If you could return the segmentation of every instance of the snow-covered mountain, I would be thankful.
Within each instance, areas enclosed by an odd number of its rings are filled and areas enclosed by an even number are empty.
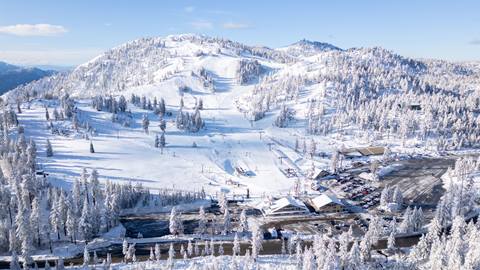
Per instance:
[[[56,72],[49,70],[44,70],[37,68],[29,68],[13,65],[0,61],[0,95],[20,85],[54,74]]]
[[[97,152],[95,160],[89,157],[87,142],[77,135],[59,136],[43,132],[45,109],[45,101],[28,108],[18,117],[27,130],[33,128],[37,139],[51,138],[55,151],[62,153],[49,159],[47,169],[59,178],[66,176],[58,168],[66,164],[78,171],[83,167],[96,167],[102,175],[111,179],[130,179],[142,181],[149,187],[171,186],[197,190],[202,187],[230,189],[235,192],[244,192],[247,187],[254,193],[290,190],[295,181],[290,172],[294,170],[299,175],[305,175],[314,163],[317,168],[330,168],[332,155],[341,148],[381,144],[400,152],[412,149],[425,152],[478,146],[480,142],[479,118],[480,80],[479,66],[474,63],[454,63],[438,60],[421,60],[404,57],[382,48],[355,48],[343,50],[328,44],[303,40],[285,48],[275,49],[245,45],[234,41],[198,35],[186,34],[134,40],[112,49],[67,73],[56,74],[17,88],[3,96],[13,103],[20,97],[48,98],[47,107],[60,111],[66,95],[75,98],[78,116],[72,124],[78,126],[79,122],[92,134]],[[94,110],[90,106],[93,97],[116,98],[118,102],[121,95],[130,101],[132,93],[141,99],[128,106],[132,113],[125,116]],[[204,105],[201,116],[206,126],[198,132],[183,128],[178,123],[192,119],[200,98]],[[162,120],[147,104],[155,99],[165,101],[166,109],[171,115]],[[166,119],[166,155],[152,145],[162,132],[158,127]],[[131,117],[128,125],[120,125],[117,117]],[[148,119],[151,127],[146,134],[142,128]],[[249,176],[238,174],[238,168],[248,172]],[[130,166],[133,159],[139,166]],[[410,110],[412,105],[422,110]],[[230,183],[240,183],[236,188]]]
[[[59,74],[19,88],[15,92],[34,90],[38,92],[48,91],[54,93],[66,92],[74,96],[91,96],[108,93],[120,93],[133,87],[158,84],[169,82],[178,86],[185,84],[194,88],[205,88],[205,79],[198,75],[203,68],[214,77],[220,67],[230,76],[235,77],[240,60],[257,61],[264,67],[258,77],[267,74],[294,74],[307,76],[314,73],[330,75],[342,68],[360,68],[370,73],[396,73],[397,77],[406,76],[412,77],[448,75],[455,76],[471,75],[478,72],[478,66],[454,64],[442,61],[420,61],[397,55],[381,48],[359,48],[343,50],[333,45],[314,41],[302,40],[287,47],[276,49],[248,46],[234,41],[190,34],[168,36],[164,38],[145,38],[129,42],[107,51],[101,55],[65,74]]]
[[[280,48],[277,50],[283,51],[289,54],[297,57],[302,56],[310,56],[324,52],[329,51],[342,51],[342,49],[331,44],[316,41],[312,41],[304,39],[301,40],[286,47]]]

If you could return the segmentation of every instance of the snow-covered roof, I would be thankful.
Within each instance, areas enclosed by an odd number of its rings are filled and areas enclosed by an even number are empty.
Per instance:
[[[311,178],[314,179],[320,178],[325,176],[329,175],[329,172],[325,170],[321,170],[317,171],[313,174]]]
[[[366,180],[372,181],[373,179],[373,174],[371,173],[365,172],[363,172],[359,174],[358,177],[363,179]]]
[[[304,203],[298,200],[291,196],[287,196],[289,197],[284,197],[280,199],[275,201],[271,206],[271,211],[274,211],[280,209],[289,205],[295,206],[301,208],[307,209],[307,208]]]
[[[344,205],[336,196],[327,194],[324,193],[324,194],[318,196],[312,199],[312,203],[315,207],[320,208],[331,203],[332,203],[344,206],[342,205]]]
[[[309,211],[305,204],[301,201],[294,198],[295,197],[287,196],[289,197],[284,197],[273,202],[269,207],[265,207],[263,210],[266,215],[277,215],[281,214],[283,215],[300,214],[304,214],[309,212]],[[286,207],[291,207],[292,205],[295,209],[289,209]]]

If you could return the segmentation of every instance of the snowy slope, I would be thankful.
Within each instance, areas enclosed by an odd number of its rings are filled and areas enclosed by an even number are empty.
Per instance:
[[[371,137],[352,136],[357,132],[353,126],[349,130],[326,135],[306,133],[306,118],[311,100],[320,100],[327,117],[335,111],[341,87],[355,83],[356,75],[348,75],[350,70],[366,70],[366,77],[376,79],[376,74],[386,76],[390,84],[381,89],[373,89],[362,94],[361,98],[373,100],[388,93],[401,93],[403,78],[415,80],[424,78],[446,87],[451,83],[437,80],[446,75],[453,77],[455,84],[463,88],[478,84],[478,72],[475,65],[463,65],[431,61],[420,61],[402,57],[380,48],[366,48],[342,50],[332,45],[307,41],[301,41],[290,46],[276,50],[263,47],[253,47],[232,41],[188,34],[135,40],[112,49],[66,74],[59,74],[16,89],[3,97],[12,101],[31,92],[56,96],[67,94],[76,98],[80,116],[95,128],[96,134],[92,139],[97,153],[89,153],[89,141],[74,134],[68,136],[52,135],[46,128],[44,105],[48,104],[50,112],[59,102],[40,100],[22,104],[23,111],[19,116],[20,123],[26,127],[26,134],[34,137],[43,152],[46,138],[51,140],[55,155],[46,159],[44,152],[39,153],[44,168],[60,186],[70,182],[85,168],[97,168],[102,178],[118,181],[138,181],[151,188],[175,188],[193,190],[205,189],[214,192],[222,189],[237,194],[245,194],[247,189],[255,195],[291,192],[296,178],[287,176],[286,169],[294,169],[301,178],[314,162],[317,167],[328,168],[331,153],[338,148],[372,144]],[[123,95],[128,98],[132,94],[166,99],[167,111],[175,114],[167,118],[166,140],[168,144],[163,153],[153,146],[155,134],[160,133],[158,117],[151,111],[146,111],[129,104],[136,123],[128,128],[111,122],[111,113],[93,110],[90,106],[90,98],[99,95]],[[179,108],[179,100],[183,96],[186,110],[192,111],[197,100],[202,98],[205,109],[201,111],[206,127],[197,134],[177,130],[174,117]],[[253,75],[254,79],[246,83],[240,83],[238,70],[241,61],[258,62],[261,72]],[[287,105],[296,113],[286,129],[273,126],[282,103]],[[324,154],[312,159],[300,152],[294,151],[295,140],[308,142],[313,139],[316,143],[316,151]],[[404,149],[417,143],[419,139],[414,139],[405,146],[398,140],[388,138],[377,142]],[[260,101],[264,115],[259,121],[252,121],[251,112]],[[150,134],[144,134],[141,124],[143,114],[148,114],[150,121]],[[236,167],[249,172],[249,176],[238,175]],[[455,80],[469,75],[472,80]],[[272,100],[267,109],[264,104],[267,99]],[[343,79],[342,84],[338,84],[338,78]],[[195,141],[198,147],[191,147]]]

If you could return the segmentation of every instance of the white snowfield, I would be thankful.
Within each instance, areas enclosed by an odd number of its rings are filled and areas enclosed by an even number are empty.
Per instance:
[[[89,152],[90,141],[76,134],[66,136],[52,135],[46,127],[44,104],[48,104],[50,114],[59,103],[35,100],[28,105],[24,103],[19,118],[20,124],[26,126],[26,135],[34,138],[39,148],[39,160],[53,183],[67,187],[85,169],[97,169],[102,180],[139,182],[152,189],[161,188],[171,188],[187,190],[199,190],[203,188],[208,192],[227,191],[231,195],[246,195],[248,189],[251,195],[283,193],[291,192],[297,176],[301,177],[314,164],[318,168],[329,169],[329,153],[342,147],[366,146],[372,144],[372,139],[353,139],[352,135],[332,134],[325,136],[312,136],[305,133],[305,121],[310,99],[321,100],[325,105],[325,113],[330,112],[336,103],[333,96],[334,86],[327,83],[314,81],[321,74],[327,74],[337,67],[329,65],[332,59],[342,58],[368,62],[369,57],[383,59],[364,49],[344,51],[328,44],[317,44],[304,41],[287,48],[276,50],[260,47],[250,47],[236,42],[193,35],[177,35],[164,38],[152,38],[136,40],[115,48],[78,67],[70,73],[57,75],[18,88],[2,97],[11,101],[29,91],[46,92],[61,96],[66,93],[76,98],[80,121],[87,121],[96,131],[96,135],[91,137],[95,150],[93,154]],[[261,64],[262,74],[275,74],[279,79],[300,76],[311,81],[308,85],[299,89],[296,98],[287,102],[295,112],[295,119],[286,129],[273,126],[279,108],[272,108],[261,121],[251,121],[247,112],[254,101],[251,93],[258,84],[259,77],[243,85],[238,82],[238,72],[239,62],[244,59]],[[172,112],[173,116],[167,117],[166,146],[162,154],[161,149],[154,147],[155,134],[160,134],[159,118],[152,112],[128,105],[133,114],[135,123],[127,128],[111,121],[112,113],[97,111],[90,106],[90,98],[99,95],[124,96],[129,101],[131,93],[149,98],[165,98],[168,112]],[[201,115],[206,127],[196,134],[178,130],[175,125],[175,116],[178,110],[181,95],[185,103],[184,111],[193,112],[196,100],[202,98],[204,106]],[[326,153],[312,160],[306,155],[293,150],[297,137],[301,142],[315,139],[317,153]],[[142,115],[147,113],[150,121],[149,135],[142,130]],[[55,154],[47,159],[45,153],[46,139],[50,139]],[[400,144],[399,140],[391,139],[376,142],[390,145],[393,149]],[[408,140],[402,150],[416,146],[418,140]],[[200,74],[203,69],[213,81],[213,86]],[[376,49],[375,54],[379,51],[391,58],[387,52]],[[279,97],[285,93],[274,91]],[[188,86],[188,91],[178,90]]]
[[[70,183],[79,176],[83,168],[98,170],[102,180],[139,182],[150,188],[173,188],[183,190],[199,190],[203,188],[207,191],[229,190],[233,193],[246,195],[247,187],[252,195],[270,192],[287,192],[295,181],[286,177],[277,167],[273,153],[269,151],[268,142],[265,137],[260,140],[260,127],[253,126],[235,106],[234,102],[239,96],[248,92],[253,86],[240,86],[235,81],[235,74],[239,58],[226,55],[198,57],[188,55],[200,49],[189,41],[172,44],[167,42],[166,46],[176,46],[176,52],[185,56],[174,58],[154,72],[156,78],[173,71],[178,73],[164,81],[126,89],[122,94],[129,100],[131,92],[140,96],[164,98],[169,112],[177,113],[180,98],[179,85],[188,85],[193,92],[184,94],[185,109],[192,110],[197,98],[202,98],[205,108],[201,112],[207,127],[197,133],[190,133],[175,129],[174,117],[167,118],[166,140],[167,144],[162,155],[160,149],[154,147],[154,134],[160,134],[158,117],[153,112],[140,109],[129,103],[129,108],[134,116],[135,124],[128,128],[112,122],[110,112],[99,112],[91,108],[89,99],[82,99],[77,103],[81,120],[87,120],[96,131],[97,135],[92,138],[95,150],[94,155],[89,152],[90,141],[73,135],[67,136],[52,135],[46,128],[44,102],[33,102],[28,110],[25,103],[23,111],[19,116],[20,124],[26,126],[26,135],[33,138],[39,146],[39,154],[40,162],[52,181],[59,185]],[[198,78],[191,76],[191,71],[197,71],[202,66],[215,76],[215,93],[205,89]],[[141,125],[141,116],[147,112],[150,122],[149,134],[145,134]],[[47,137],[52,142],[54,156],[47,158],[44,151]],[[251,177],[235,175],[235,168],[240,166],[254,173]],[[101,60],[101,56],[79,67],[76,70],[87,68]],[[227,180],[238,181],[239,185],[226,185]],[[77,96],[94,95],[97,93],[72,93]],[[49,108],[51,115],[54,105],[50,103]],[[194,141],[198,147],[192,148]],[[267,121],[263,126],[270,126]]]

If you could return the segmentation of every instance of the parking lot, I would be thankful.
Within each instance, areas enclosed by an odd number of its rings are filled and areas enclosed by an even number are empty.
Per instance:
[[[342,176],[340,175],[336,178],[324,181],[324,185],[340,197],[348,200],[354,206],[360,207],[367,210],[378,205],[380,201],[381,190],[378,183],[374,183],[360,178],[354,175],[346,176]]]
[[[426,158],[424,159],[418,159],[401,161],[399,164],[404,165],[401,170],[395,171],[383,178],[381,182],[383,186],[387,185],[391,186],[398,185],[405,199],[406,204],[420,206],[425,209],[428,208],[435,208],[440,198],[444,194],[443,184],[440,177],[445,173],[448,168],[454,166],[454,159],[438,158]]]

